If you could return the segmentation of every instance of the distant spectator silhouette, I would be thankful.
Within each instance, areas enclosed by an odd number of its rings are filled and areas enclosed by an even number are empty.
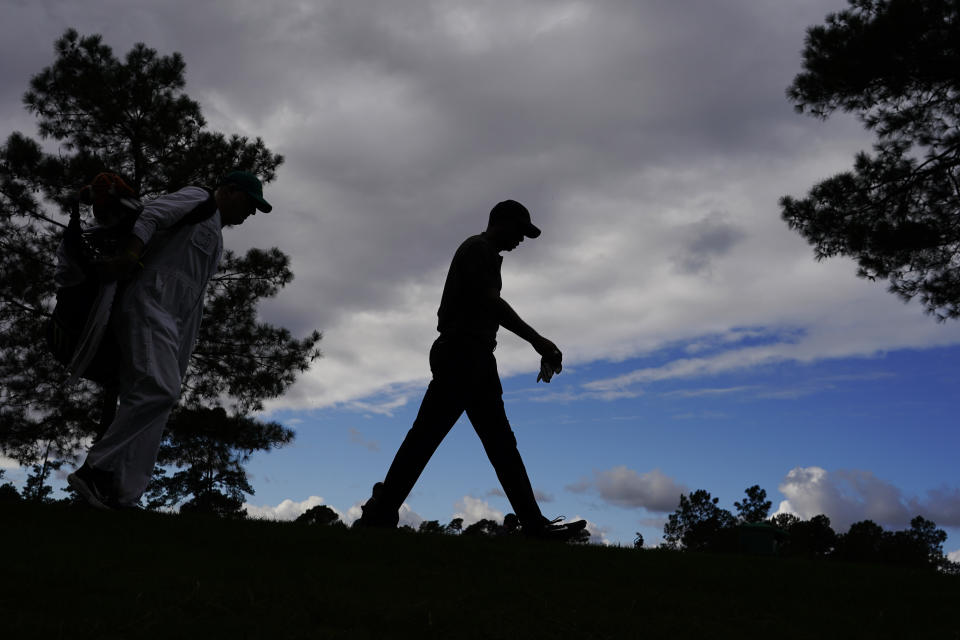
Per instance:
[[[543,337],[521,319],[501,295],[501,252],[514,250],[526,238],[537,238],[541,232],[531,221],[529,211],[517,201],[505,200],[491,210],[486,231],[465,240],[455,253],[448,272],[438,312],[438,337],[431,349],[429,359],[433,378],[426,391],[418,415],[394,459],[383,482],[374,484],[372,496],[363,506],[358,526],[395,527],[398,522],[398,511],[440,443],[465,410],[481,441],[525,534],[536,537],[567,540],[584,531],[585,521],[559,524],[544,517],[539,509],[504,408],[501,385],[494,355],[498,328],[502,326],[530,343],[542,357],[540,378],[548,382],[552,374],[561,370],[562,354],[553,342]]]

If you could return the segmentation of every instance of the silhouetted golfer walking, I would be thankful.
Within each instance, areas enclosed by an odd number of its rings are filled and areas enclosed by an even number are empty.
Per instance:
[[[440,443],[465,410],[478,435],[525,533],[537,537],[567,539],[582,531],[586,522],[559,524],[544,517],[538,506],[514,436],[504,410],[501,385],[494,355],[498,328],[502,326],[529,342],[542,357],[541,377],[549,381],[550,376],[561,369],[562,354],[553,342],[543,337],[521,319],[500,295],[502,258],[498,253],[515,249],[526,238],[537,238],[541,232],[531,221],[528,210],[515,200],[505,200],[491,210],[486,231],[465,240],[455,253],[448,272],[438,313],[439,337],[432,346],[429,359],[433,378],[428,387],[415,422],[398,450],[383,482],[374,485],[372,497],[362,507],[363,513],[357,524],[361,526],[395,527],[398,522],[398,511]]]

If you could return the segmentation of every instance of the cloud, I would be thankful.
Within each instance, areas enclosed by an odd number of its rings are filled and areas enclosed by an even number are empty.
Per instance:
[[[672,259],[677,269],[686,276],[708,272],[712,260],[723,256],[731,251],[736,244],[746,237],[746,233],[734,225],[726,221],[724,215],[713,213],[701,220],[677,230],[679,250]]]
[[[747,386],[740,386],[720,388],[683,389],[663,393],[664,396],[687,398],[710,396],[719,396],[739,394],[752,391],[758,388],[754,384]]]
[[[399,511],[399,526],[407,525],[417,530],[424,519],[419,513],[413,511],[407,503],[403,503]]]
[[[483,228],[491,204],[508,196],[526,203],[544,235],[504,257],[504,295],[526,321],[560,345],[569,364],[635,358],[680,340],[691,344],[746,326],[803,331],[798,343],[734,344],[723,353],[689,352],[690,357],[568,391],[568,399],[637,397],[651,381],[694,377],[787,360],[803,362],[960,342],[960,327],[935,325],[914,305],[903,306],[881,286],[859,280],[849,260],[814,261],[810,249],[777,215],[777,199],[847,167],[870,140],[857,121],[839,114],[826,123],[792,113],[782,89],[801,68],[798,52],[805,28],[835,8],[836,0],[803,2],[590,3],[542,0],[521,3],[411,0],[400,7],[384,0],[337,4],[283,0],[224,13],[222,4],[104,0],[83,5],[43,0],[15,4],[0,29],[0,124],[30,132],[34,122],[20,104],[30,76],[53,61],[52,43],[68,23],[86,34],[99,32],[121,57],[137,39],[165,54],[179,50],[187,63],[187,92],[201,104],[212,130],[262,137],[269,148],[288,158],[267,193],[278,214],[229,231],[227,247],[277,246],[290,255],[295,280],[260,309],[264,320],[287,327],[297,336],[320,327],[324,354],[285,395],[266,404],[270,411],[337,406],[387,416],[424,388],[429,377],[427,358],[447,266],[460,241]],[[539,360],[507,337],[497,356],[502,375],[533,374]],[[243,41],[241,49],[218,46],[223,41]]]
[[[891,373],[881,371],[854,375],[838,375],[822,376],[783,387],[772,387],[761,385],[744,385],[729,387],[715,387],[671,390],[658,394],[664,397],[674,397],[687,398],[721,396],[740,396],[758,399],[795,399],[832,390],[843,384],[857,381],[886,379],[896,377]]]
[[[324,499],[319,496],[311,496],[305,500],[297,502],[287,498],[276,506],[266,505],[259,506],[244,502],[244,507],[247,511],[248,516],[252,518],[286,521],[294,520],[311,508],[324,504]],[[344,520],[344,514],[331,506],[340,518]]]
[[[950,552],[946,554],[947,559],[955,563],[960,563],[960,549]]]
[[[921,514],[930,514],[925,516],[943,526],[960,527],[960,487],[950,488],[945,486],[936,489],[928,490],[925,499],[911,498],[909,502],[910,509]]]
[[[378,402],[366,401],[355,401],[349,402],[347,406],[351,409],[358,412],[368,414],[376,414],[388,417],[393,417],[393,411],[406,405],[407,403],[407,396],[403,393],[387,399]]]
[[[582,478],[576,482],[566,485],[564,488],[568,491],[575,493],[583,493],[588,491],[593,486],[593,482],[588,478]]]
[[[244,504],[249,517],[285,521],[290,521],[295,519],[311,508],[325,503],[323,498],[318,496],[311,496],[307,499],[299,502],[288,499],[284,500],[276,506],[265,505],[259,506],[248,503]],[[412,510],[406,502],[399,509],[399,526],[408,525],[414,528],[418,528],[423,519],[420,515]],[[344,512],[331,505],[325,505],[332,509],[346,525],[350,525],[362,515],[361,503],[356,503]]]
[[[407,18],[383,3],[358,3],[347,10],[283,5],[260,17],[276,33],[290,29],[284,42],[251,33],[249,58],[268,43],[291,64],[290,75],[310,79],[290,87],[283,76],[262,79],[284,97],[282,108],[237,101],[227,121],[263,122],[267,141],[276,140],[289,159],[276,186],[282,206],[298,219],[293,230],[271,229],[269,237],[293,255],[297,280],[264,312],[294,328],[323,327],[325,357],[272,407],[328,406],[383,395],[382,410],[427,381],[426,355],[435,333],[435,314],[447,265],[459,241],[482,228],[490,204],[509,195],[527,203],[545,235],[505,257],[503,294],[533,326],[562,345],[570,363],[630,357],[675,340],[695,340],[745,324],[802,327],[810,335],[793,353],[747,353],[740,363],[718,362],[719,367],[752,366],[775,358],[832,358],[839,348],[858,356],[897,344],[930,344],[931,332],[905,330],[900,305],[881,289],[855,279],[853,266],[837,261],[816,265],[807,246],[776,217],[776,199],[848,164],[863,139],[859,125],[798,119],[783,101],[783,86],[799,68],[796,51],[803,25],[823,17],[830,3],[796,9],[759,7],[744,2],[724,11],[702,2],[692,22],[689,9],[620,5],[583,9],[581,4],[535,2],[515,7],[414,3]],[[533,372],[537,359],[512,345],[497,352],[503,374]],[[879,329],[863,341],[848,341],[865,313],[877,319]],[[640,389],[607,388],[569,397],[634,398]],[[815,339],[822,324],[835,329],[829,343]],[[713,20],[732,29],[722,37],[705,26]],[[930,323],[915,308],[908,325]],[[241,242],[255,233],[251,227],[230,238]],[[731,82],[749,73],[752,83]],[[764,46],[763,65],[754,53]]]
[[[617,391],[613,390],[578,392],[572,389],[568,389],[563,391],[539,393],[529,397],[529,401],[537,403],[554,405],[559,404],[569,404],[580,400],[593,399],[598,399],[610,401],[620,400],[634,398],[644,394],[638,391]]]
[[[567,490],[577,493],[596,492],[605,502],[627,508],[636,508],[641,507],[654,512],[671,512],[677,508],[680,495],[689,492],[685,485],[679,484],[657,469],[641,474],[622,465],[605,471],[595,471],[592,479],[585,478],[566,487]]]
[[[907,528],[911,519],[918,514],[943,527],[960,527],[960,489],[941,488],[928,491],[925,499],[915,497],[905,498],[899,488],[877,477],[871,471],[853,470],[838,470],[830,472],[818,466],[792,468],[778,488],[788,498],[781,502],[776,513],[792,513],[806,520],[821,513],[829,517],[835,531],[844,532],[852,523],[868,519],[888,527]]]
[[[857,336],[852,317],[850,326],[809,325],[804,329],[786,329],[768,332],[769,340],[761,344],[738,344],[704,356],[674,358],[662,365],[642,368],[609,378],[599,379],[584,383],[583,387],[590,392],[622,393],[641,392],[645,386],[656,383],[709,377],[784,362],[807,363],[817,360],[872,356],[883,350],[879,345],[884,342],[889,348],[906,347],[911,339],[893,327],[882,327],[868,317],[863,317],[860,324],[864,334]],[[805,386],[789,389],[756,389],[755,396],[766,398],[793,398],[832,388],[837,383],[864,378],[865,376],[837,376],[814,381]],[[944,333],[933,330],[928,334],[932,344],[948,344],[955,339],[952,330]],[[891,375],[881,371],[865,375],[873,379]],[[922,331],[933,329],[928,326],[917,328]]]
[[[491,506],[487,501],[467,495],[453,505],[456,510],[452,518],[462,518],[464,526],[468,526],[482,519],[490,519],[498,522],[502,522],[505,514]]]
[[[21,467],[20,463],[13,459],[2,456],[0,456],[0,469],[18,469]]]
[[[371,451],[379,451],[379,444],[374,441],[367,441],[359,430],[352,427],[349,428],[350,441],[363,447]]]
[[[590,534],[589,544],[608,546],[614,543],[608,538],[609,528],[597,524],[580,516],[575,516],[569,519],[571,521],[582,520],[580,519],[586,520],[586,529]]]

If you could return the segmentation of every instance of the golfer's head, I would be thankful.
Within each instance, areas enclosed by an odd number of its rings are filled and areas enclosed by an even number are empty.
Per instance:
[[[488,231],[501,240],[500,248],[509,251],[515,248],[526,238],[537,238],[541,232],[539,228],[532,224],[529,212],[523,205],[514,200],[505,200],[494,206],[489,215],[488,224]]]

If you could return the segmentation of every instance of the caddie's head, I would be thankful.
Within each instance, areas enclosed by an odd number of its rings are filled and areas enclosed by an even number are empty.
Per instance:
[[[113,226],[127,216],[138,214],[143,208],[135,190],[126,183],[121,176],[114,173],[103,172],[96,175],[92,181],[81,189],[78,195],[82,202],[92,206],[94,216],[99,224],[106,227]]]
[[[217,205],[221,215],[221,221],[224,226],[241,224],[258,210],[262,212],[270,212],[273,208],[263,197],[262,183],[254,174],[244,171],[233,171],[225,176],[220,182],[215,194]]]

